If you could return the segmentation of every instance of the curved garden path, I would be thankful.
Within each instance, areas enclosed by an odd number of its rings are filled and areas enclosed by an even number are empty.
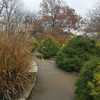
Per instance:
[[[29,100],[74,100],[74,91],[75,87],[74,85],[77,78],[78,77],[74,74],[72,74],[64,72],[56,67],[56,65],[54,61],[52,60],[45,61],[43,60],[36,60],[39,66],[38,79],[36,87],[34,88],[30,97]]]

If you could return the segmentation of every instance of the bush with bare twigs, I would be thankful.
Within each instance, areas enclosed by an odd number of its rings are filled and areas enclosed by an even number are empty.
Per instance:
[[[29,72],[31,68],[30,65],[31,67],[32,61],[32,57],[31,53],[32,47],[31,43],[32,44],[30,35],[29,35],[25,33],[21,33],[10,35],[5,34],[7,33],[0,33],[0,100],[2,99],[3,100],[13,100],[18,97],[21,96],[21,95],[27,87],[31,84],[32,80],[32,74],[30,73]]]

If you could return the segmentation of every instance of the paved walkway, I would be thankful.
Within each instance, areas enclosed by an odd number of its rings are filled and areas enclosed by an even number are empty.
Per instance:
[[[77,78],[75,74],[71,74],[64,72],[56,67],[55,62],[50,60],[50,61],[37,60],[38,65],[39,63],[39,67],[38,80],[37,85],[34,90],[33,90],[31,95],[29,99],[30,100],[74,100],[74,88],[75,90],[74,84]]]

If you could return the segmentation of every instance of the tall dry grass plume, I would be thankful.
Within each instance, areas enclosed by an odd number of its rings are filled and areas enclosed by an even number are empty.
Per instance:
[[[0,33],[0,100],[2,99],[3,100],[15,100],[15,98],[19,97],[28,86],[29,85],[31,84],[32,80],[32,76],[29,72],[29,70],[31,69],[30,65],[31,67],[32,61],[32,53],[31,55],[32,47],[32,40],[30,35],[25,33],[18,33],[10,35],[7,35],[7,33]]]

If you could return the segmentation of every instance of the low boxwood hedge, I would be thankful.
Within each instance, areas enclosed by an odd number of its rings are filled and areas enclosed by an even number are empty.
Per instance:
[[[64,45],[57,54],[56,61],[56,62],[59,68],[60,67],[62,69],[64,69],[66,71],[74,71],[79,72],[82,66],[85,62],[86,61],[90,59],[91,55],[94,55],[99,56],[98,51],[99,50],[96,46],[96,44],[95,40],[87,38],[80,36],[76,36],[78,37],[75,37],[71,40],[70,40],[68,44],[65,43]]]
[[[59,43],[51,37],[49,37],[47,38],[42,41],[38,50],[43,56],[43,58],[48,59],[48,58],[52,58],[52,57],[56,56],[57,52],[59,51],[59,47],[60,47]]]
[[[80,75],[80,76],[76,84],[76,92],[75,90],[76,96],[76,100],[100,100],[100,57],[99,59],[94,57],[91,59],[91,60],[86,63],[85,64],[82,69]]]

